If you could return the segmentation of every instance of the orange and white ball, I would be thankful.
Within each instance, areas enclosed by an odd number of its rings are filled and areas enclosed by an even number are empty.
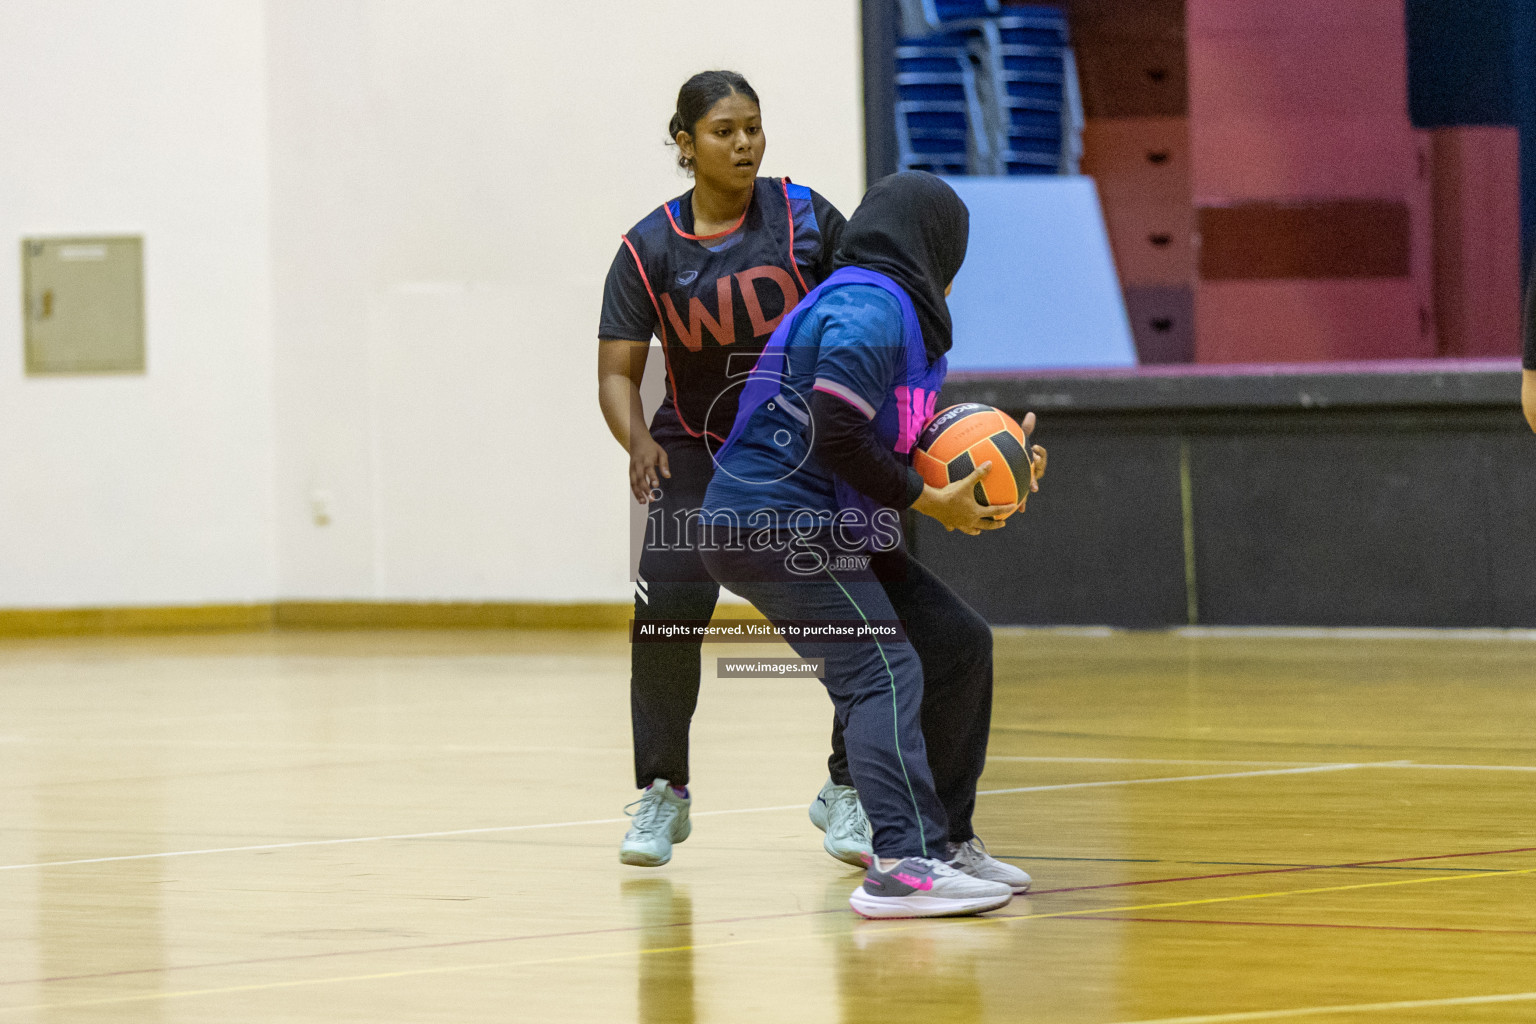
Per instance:
[[[982,505],[1008,505],[1015,508],[1028,494],[1031,481],[1031,457],[1026,436],[1020,424],[1001,410],[980,403],[962,403],[939,411],[922,429],[913,451],[913,466],[929,485],[941,487],[965,478],[983,463],[992,462],[991,472],[975,485],[975,500]],[[1011,508],[995,518],[1002,519],[1013,513]]]

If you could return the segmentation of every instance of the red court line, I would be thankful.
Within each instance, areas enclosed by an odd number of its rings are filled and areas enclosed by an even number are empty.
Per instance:
[[[1095,885],[1031,891],[1032,896],[1198,880],[1207,880],[1284,873],[1290,873],[1362,867],[1454,858],[1477,857],[1504,854],[1536,852],[1536,847],[1509,849],[1386,859],[1370,861],[1262,869],[1250,871],[1219,873],[1162,878]]]
[[[1314,922],[1268,922],[1136,917],[1118,917],[1096,915],[1061,919],[1087,921],[1096,920],[1149,923],[1223,925],[1231,926],[1360,930],[1408,932],[1456,933],[1509,935],[1536,935],[1536,930],[1471,928],[1431,926],[1405,926],[1353,924]]]

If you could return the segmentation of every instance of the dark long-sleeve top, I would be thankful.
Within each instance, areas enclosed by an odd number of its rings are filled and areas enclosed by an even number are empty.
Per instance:
[[[907,508],[921,495],[924,485],[922,477],[877,439],[871,420],[846,400],[818,391],[812,394],[809,407],[817,430],[811,452],[820,464],[875,501],[893,508]]]

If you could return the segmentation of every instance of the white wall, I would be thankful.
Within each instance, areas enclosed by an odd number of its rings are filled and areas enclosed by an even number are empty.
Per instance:
[[[271,377],[266,104],[261,6],[257,0],[7,0],[0,37],[0,607],[189,604],[269,600],[275,584],[272,512]],[[19,239],[26,236],[141,232],[145,236],[148,372],[141,376],[26,378],[22,353]]]
[[[863,189],[858,5],[853,0],[719,3],[709,0],[622,0],[573,4],[422,0],[267,0],[272,134],[278,450],[276,493],[282,596],[300,598],[584,600],[627,598],[626,457],[605,431],[595,401],[596,326],[604,276],[624,230],[655,206],[689,187],[662,144],[678,86],[694,71],[724,65],[744,72],[763,98],[768,150],[763,173],[792,175],[850,211]],[[317,491],[328,499],[330,523],[317,524],[311,502]]]
[[[596,328],[603,278],[624,229],[687,185],[662,142],[678,86],[693,71],[722,65],[743,71],[762,95],[769,144],[764,173],[792,175],[851,211],[863,181],[858,6],[854,0],[604,0],[578,4],[467,0],[9,0],[0,50],[0,607],[187,604],[281,599],[620,600],[628,597],[625,456],[606,433],[595,403]],[[148,375],[40,379],[23,377],[17,240],[28,235],[111,232],[146,235]]]

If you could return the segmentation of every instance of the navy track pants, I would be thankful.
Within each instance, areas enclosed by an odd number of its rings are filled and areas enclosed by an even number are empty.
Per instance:
[[[985,764],[993,686],[992,637],[989,625],[929,570],[903,550],[874,554],[867,568],[802,574],[790,570],[782,552],[741,550],[745,545],[729,544],[702,552],[704,563],[716,579],[752,602],[771,621],[779,625],[820,621],[902,621],[906,638],[896,641],[791,640],[801,658],[826,658],[824,682],[842,723],[851,776],[874,828],[874,850],[879,857],[947,857],[947,843],[970,840],[977,785]]]

